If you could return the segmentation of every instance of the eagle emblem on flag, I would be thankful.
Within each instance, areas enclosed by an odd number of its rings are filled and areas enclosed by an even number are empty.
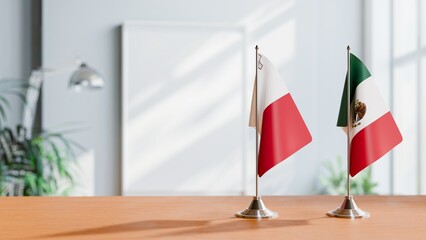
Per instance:
[[[353,119],[353,127],[359,126],[361,124],[360,120],[365,116],[367,109],[367,108],[366,104],[362,102],[357,99],[354,106]]]

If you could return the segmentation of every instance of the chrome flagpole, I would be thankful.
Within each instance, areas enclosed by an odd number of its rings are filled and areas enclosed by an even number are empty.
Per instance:
[[[255,94],[255,108],[256,116],[255,114],[256,124],[255,130],[256,150],[256,157],[255,155],[256,163],[256,170],[255,174],[256,178],[256,190],[255,194],[257,199],[259,197],[258,184],[259,180],[258,169],[258,164],[259,142],[259,135],[258,116],[258,68],[259,62],[258,55],[258,45],[256,45],[255,48],[256,52],[255,75],[255,89],[256,87]]]
[[[256,53],[256,62],[255,66],[256,71],[255,76],[255,106],[256,134],[255,132],[256,138],[256,174],[255,172],[256,180],[256,191],[252,201],[248,208],[242,211],[236,213],[236,216],[242,218],[255,218],[259,219],[264,218],[274,218],[278,216],[278,214],[268,209],[263,202],[259,194],[258,181],[259,183],[258,166],[259,141],[258,120],[258,68],[259,62],[258,55],[259,57],[258,50],[259,48],[257,44],[255,47]]]
[[[350,158],[351,148],[351,135],[350,137],[352,125],[351,102],[351,81],[350,74],[351,76],[350,69],[350,45],[347,48],[347,80],[346,84],[347,96],[347,194],[343,202],[340,207],[333,210],[327,212],[327,215],[332,217],[349,218],[353,219],[358,218],[367,218],[371,215],[369,213],[364,211],[357,207],[352,195],[350,193],[350,166],[351,162]]]

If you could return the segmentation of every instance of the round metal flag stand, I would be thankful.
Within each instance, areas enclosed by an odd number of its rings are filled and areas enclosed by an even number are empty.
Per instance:
[[[354,219],[355,218],[367,218],[371,215],[369,213],[364,211],[357,207],[352,195],[349,196],[345,196],[345,198],[341,206],[340,207],[335,209],[328,212],[327,211],[327,215],[331,217],[348,218]]]
[[[252,201],[249,207],[246,209],[237,213],[236,216],[242,218],[274,218],[278,216],[278,214],[277,213],[272,211],[265,206],[260,196],[255,196]]]

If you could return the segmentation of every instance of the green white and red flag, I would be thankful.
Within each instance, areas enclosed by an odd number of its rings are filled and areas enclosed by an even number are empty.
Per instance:
[[[350,175],[354,176],[362,170],[380,158],[392,149],[402,141],[402,136],[392,115],[388,107],[379,92],[370,73],[362,61],[352,54],[350,54],[350,92],[352,127],[351,125],[349,134],[350,144]],[[347,134],[347,77],[346,79],[338,117],[337,126],[343,127]]]

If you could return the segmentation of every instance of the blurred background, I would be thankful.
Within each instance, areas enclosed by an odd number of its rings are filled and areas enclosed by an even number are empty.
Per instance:
[[[255,44],[259,45],[261,53],[269,58],[282,75],[313,137],[313,142],[271,170],[260,179],[260,194],[267,195],[341,194],[344,190],[346,162],[346,136],[336,125],[346,68],[346,47],[350,45],[353,53],[363,60],[371,72],[403,135],[403,142],[352,181],[355,194],[426,194],[426,163],[422,162],[426,153],[426,129],[422,124],[426,119],[426,3],[420,0],[349,0],[283,0],[279,1],[239,0],[224,1],[168,0],[0,0],[0,79],[5,82],[0,85],[2,118],[1,189],[4,195],[253,195],[255,174],[254,131],[247,126],[255,68]],[[69,88],[72,70],[58,71],[73,65],[77,58],[87,62],[104,79],[105,85],[100,89],[75,91]],[[32,134],[21,133],[17,126],[23,123],[24,109],[29,105],[37,106]],[[42,74],[37,78],[42,80],[39,98],[29,98],[30,91],[37,91],[28,80],[38,67],[51,68],[55,74]]]

